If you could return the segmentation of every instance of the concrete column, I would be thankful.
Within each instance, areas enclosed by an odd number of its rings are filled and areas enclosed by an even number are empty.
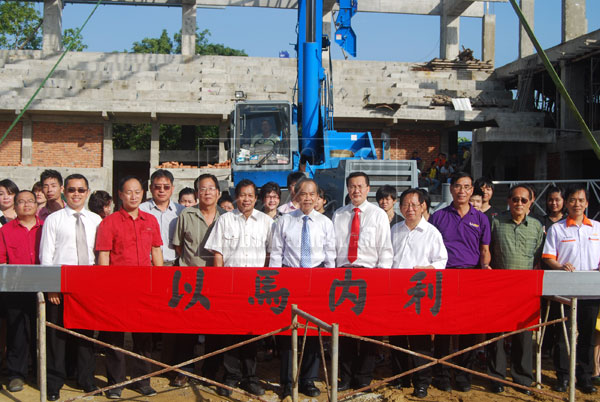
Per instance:
[[[26,166],[31,165],[32,161],[32,142],[33,132],[32,121],[29,119],[22,119],[22,133],[21,156],[21,165]]]
[[[562,0],[562,18],[561,37],[562,42],[565,42],[580,36],[586,34],[588,29],[586,15],[586,0]]]
[[[110,121],[105,121],[103,127],[103,146],[102,150],[103,154],[102,162],[102,166],[107,172],[106,177],[106,181],[104,184],[104,189],[112,193],[113,185],[113,166],[114,162],[113,149],[113,123]]]
[[[491,61],[493,67],[495,63],[495,36],[496,16],[493,14],[486,14],[482,17],[482,61]]]
[[[458,55],[460,51],[459,44],[460,16],[455,16],[449,15],[444,11],[441,16],[440,21],[440,58],[445,59],[455,59]]]
[[[63,47],[62,44],[62,9],[63,7],[62,0],[44,0],[43,29],[43,42],[42,49],[44,53],[53,53],[62,51]]]
[[[151,132],[150,155],[150,168],[151,170],[155,168],[160,164],[160,143],[159,139],[160,135],[160,123],[153,121],[151,124]]]
[[[182,7],[182,44],[181,51],[183,56],[191,56],[195,55],[196,43],[196,28],[197,22],[196,9],[196,2],[190,3],[183,2]]]
[[[476,179],[483,176],[483,144],[477,141],[477,134],[480,130],[484,131],[486,129],[476,129],[473,130],[471,150],[471,176]]]
[[[219,148],[218,152],[219,152],[218,162],[221,163],[227,161],[229,158],[229,152],[225,149],[225,145],[229,140],[227,133],[228,126],[227,122],[222,122],[219,126]]]
[[[585,81],[581,78],[585,76],[585,67],[583,62],[572,64],[568,64],[561,60],[560,65],[560,77],[580,113],[584,116],[585,100],[586,92]],[[560,128],[566,129],[581,130],[571,111],[562,97],[560,99]]]
[[[534,180],[547,180],[547,148],[546,144],[534,144],[535,150],[535,157]]]
[[[534,53],[534,47],[522,25],[519,22],[519,59],[530,55]],[[532,30],[534,30],[534,6],[535,0],[520,0],[520,6],[521,10]]]

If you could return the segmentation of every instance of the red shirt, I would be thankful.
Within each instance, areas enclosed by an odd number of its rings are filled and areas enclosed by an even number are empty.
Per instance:
[[[95,247],[96,251],[110,251],[110,265],[150,266],[152,265],[150,256],[152,247],[160,247],[162,243],[160,229],[156,218],[150,214],[138,210],[138,218],[134,220],[123,208],[105,218],[98,227]]]
[[[0,228],[0,264],[18,264],[29,265],[40,264],[39,255],[40,242],[42,233],[42,221],[36,216],[36,224],[30,229],[28,229],[20,223],[18,219],[14,219]]]

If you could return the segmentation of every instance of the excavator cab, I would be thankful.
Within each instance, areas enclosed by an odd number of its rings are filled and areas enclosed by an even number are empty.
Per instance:
[[[293,169],[298,151],[298,143],[296,127],[292,122],[292,106],[290,102],[282,101],[248,101],[237,103],[230,119],[231,125],[230,135],[232,158],[232,169],[234,185],[243,179],[250,179],[259,187],[270,181],[274,181],[285,187],[287,175]]]

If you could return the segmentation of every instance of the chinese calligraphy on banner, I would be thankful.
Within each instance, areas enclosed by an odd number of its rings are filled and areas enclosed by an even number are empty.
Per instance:
[[[326,322],[339,323],[341,331],[362,335],[488,333],[514,330],[535,324],[538,320],[543,271],[433,270],[321,268],[310,269],[290,268],[137,267],[85,267],[63,266],[62,271],[62,290],[65,295],[65,327],[113,331],[224,334],[262,334],[290,324],[292,304]]]

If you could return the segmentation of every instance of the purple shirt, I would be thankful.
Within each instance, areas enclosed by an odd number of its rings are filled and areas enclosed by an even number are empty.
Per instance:
[[[453,204],[434,213],[428,221],[432,224],[441,232],[448,256],[447,268],[460,267],[474,267],[479,265],[480,251],[480,245],[489,245],[491,240],[489,219],[483,213],[477,210],[472,205],[465,216],[461,218]]]

